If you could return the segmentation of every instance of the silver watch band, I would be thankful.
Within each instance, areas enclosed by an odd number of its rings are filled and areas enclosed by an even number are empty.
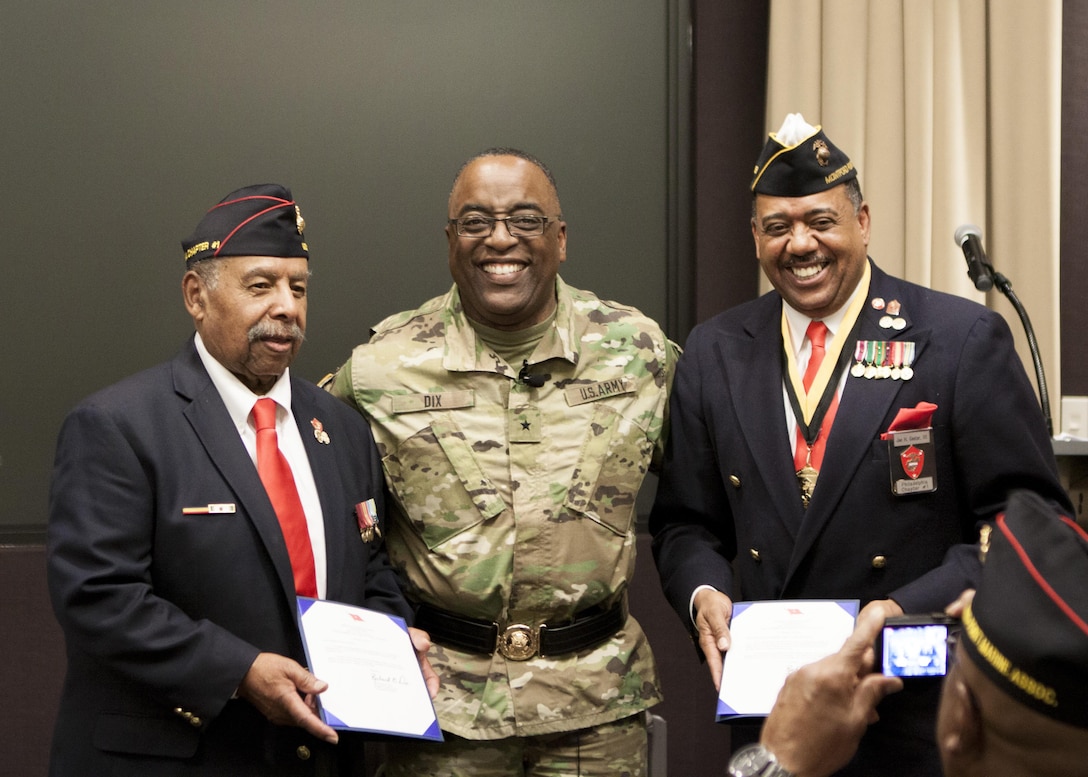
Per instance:
[[[730,759],[727,772],[730,777],[795,777],[795,775],[780,764],[772,753],[760,744],[750,744],[738,750]]]

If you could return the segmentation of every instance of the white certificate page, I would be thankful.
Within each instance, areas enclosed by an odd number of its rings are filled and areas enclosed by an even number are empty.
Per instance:
[[[318,698],[322,718],[330,727],[442,741],[442,737],[432,703],[404,619],[359,607],[336,602],[298,597],[301,631],[310,671],[330,686]]]
[[[735,603],[730,628],[732,645],[725,655],[716,719],[720,721],[744,717],[760,717],[768,715],[788,674],[802,666],[837,652],[853,630],[860,603],[856,600],[776,600]]]

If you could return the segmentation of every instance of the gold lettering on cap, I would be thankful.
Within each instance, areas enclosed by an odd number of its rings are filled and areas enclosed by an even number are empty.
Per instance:
[[[962,617],[965,631],[978,652],[993,668],[1010,682],[1028,695],[1051,707],[1059,706],[1056,690],[1031,676],[1024,670],[1016,666],[986,637],[974,616],[970,604],[965,610]]]
[[[197,254],[209,250],[217,250],[220,245],[220,241],[216,240],[217,241],[203,241],[194,245],[185,252],[185,261],[187,261]]]
[[[195,255],[195,254],[208,249],[209,245],[208,241],[203,241],[203,242],[196,244],[186,251],[185,256],[185,260],[187,261]]]
[[[849,173],[854,167],[853,162],[849,162],[838,169],[837,170],[825,177],[825,183],[829,184]]]

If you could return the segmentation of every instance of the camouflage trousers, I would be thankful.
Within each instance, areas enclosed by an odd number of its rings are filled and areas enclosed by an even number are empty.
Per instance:
[[[648,744],[645,712],[624,719],[576,731],[535,736],[494,740],[468,740],[444,732],[445,743],[431,743],[420,740],[403,740],[390,744],[383,777],[646,777]]]

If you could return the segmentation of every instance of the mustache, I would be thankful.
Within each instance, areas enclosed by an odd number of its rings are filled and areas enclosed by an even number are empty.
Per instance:
[[[249,343],[262,339],[271,339],[288,340],[301,343],[305,340],[304,330],[296,323],[284,324],[268,321],[261,321],[251,327],[247,333]]]

